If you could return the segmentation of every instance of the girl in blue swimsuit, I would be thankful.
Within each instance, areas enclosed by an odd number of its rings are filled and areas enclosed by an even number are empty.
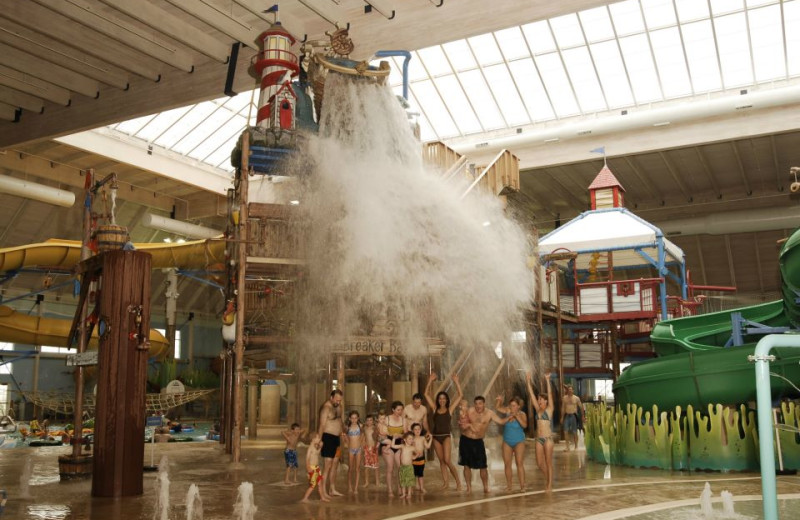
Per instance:
[[[507,491],[512,491],[513,487],[512,470],[512,455],[516,464],[518,477],[521,491],[525,489],[525,473],[524,464],[525,442],[525,429],[527,425],[527,415],[522,411],[523,401],[516,397],[512,398],[507,407],[502,405],[502,396],[497,396],[497,411],[505,413],[506,417],[502,420],[504,425],[502,446],[507,486]]]
[[[530,397],[535,404],[535,411],[537,415],[536,452],[537,465],[541,470],[545,478],[546,487],[545,488],[548,492],[552,490],[553,476],[553,456],[554,444],[552,439],[551,418],[553,414],[553,403],[551,397],[551,393],[550,372],[544,375],[547,392],[536,397],[533,390],[531,382],[532,377],[531,372],[527,372],[526,377],[527,389]]]
[[[353,494],[357,492],[360,478],[360,471],[363,453],[364,435],[360,420],[360,416],[358,411],[352,410],[348,416],[348,420],[346,432],[348,442],[349,456],[348,485],[349,493]]]

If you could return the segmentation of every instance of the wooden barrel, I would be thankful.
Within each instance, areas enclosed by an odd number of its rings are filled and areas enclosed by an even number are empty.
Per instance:
[[[84,478],[91,476],[93,467],[93,459],[91,455],[85,455],[74,457],[71,455],[62,455],[58,457],[60,480],[66,480]]]
[[[125,227],[114,225],[100,225],[96,232],[96,236],[98,247],[98,251],[102,252],[122,249],[124,245],[128,240],[128,233]]]

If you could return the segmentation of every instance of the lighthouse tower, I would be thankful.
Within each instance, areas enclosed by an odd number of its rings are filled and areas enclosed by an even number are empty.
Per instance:
[[[624,207],[624,194],[625,190],[608,167],[605,164],[588,188],[590,193],[591,209],[594,210],[608,208],[619,208]]]
[[[295,127],[295,114],[296,96],[291,86],[291,78],[299,73],[298,58],[290,49],[296,40],[281,26],[280,22],[275,22],[257,38],[263,50],[256,56],[253,66],[260,79],[260,92],[257,116],[257,127],[264,130],[270,130],[275,142],[269,143],[274,146],[284,146],[290,144],[293,131]]]

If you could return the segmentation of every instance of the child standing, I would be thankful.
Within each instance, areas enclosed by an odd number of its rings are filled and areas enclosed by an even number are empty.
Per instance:
[[[281,432],[286,442],[284,454],[286,469],[284,484],[290,485],[290,473],[293,473],[293,483],[298,483],[297,476],[298,460],[296,448],[299,440],[306,431],[305,429],[301,429],[299,424],[293,423],[289,429]]]
[[[369,416],[365,419],[364,432],[364,457],[365,479],[364,488],[368,487],[369,483],[369,475],[366,470],[374,470],[375,480],[375,485],[379,486],[379,470],[378,447],[378,436],[374,416]]]
[[[329,498],[322,485],[317,486],[322,482],[322,475],[319,464],[319,457],[322,446],[321,435],[315,434],[310,442],[306,456],[306,469],[308,473],[309,481],[309,486],[305,493],[301,502],[307,502],[315,487],[316,487],[320,496],[320,500],[327,502]]]
[[[467,400],[461,400],[459,404],[458,413],[458,424],[460,431],[462,434],[466,432],[472,428],[470,419],[468,413],[469,405]]]
[[[413,432],[408,432],[403,435],[404,444],[399,446],[400,452],[399,482],[400,492],[400,498],[411,498],[415,482],[413,463],[414,459],[421,455],[417,450],[414,444],[415,437]]]
[[[422,425],[418,423],[413,423],[411,429],[414,434],[414,446],[419,455],[412,461],[414,475],[416,478],[416,488],[423,494],[427,493],[424,486],[425,452],[431,447],[432,439],[431,433],[426,433],[423,437],[422,432]]]
[[[350,412],[346,431],[349,451],[348,476],[348,488],[349,494],[357,494],[361,468],[362,450],[364,442],[364,434],[361,427],[360,416],[356,410]]]

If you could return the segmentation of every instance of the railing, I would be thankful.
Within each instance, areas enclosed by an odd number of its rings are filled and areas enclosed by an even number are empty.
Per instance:
[[[453,150],[443,143],[439,142],[431,142],[423,145],[423,158],[428,165],[438,169],[443,172],[448,170],[462,158],[460,154]]]
[[[657,299],[657,288],[662,279],[645,279],[599,282],[576,284],[577,306],[580,321],[624,319],[640,319],[656,317],[659,311]]]
[[[519,191],[520,186],[519,177],[519,159],[509,151],[504,149],[491,161],[489,165],[481,169],[478,175],[462,195],[463,198],[474,189],[477,185],[495,195],[505,195],[510,192],[514,191]]]

